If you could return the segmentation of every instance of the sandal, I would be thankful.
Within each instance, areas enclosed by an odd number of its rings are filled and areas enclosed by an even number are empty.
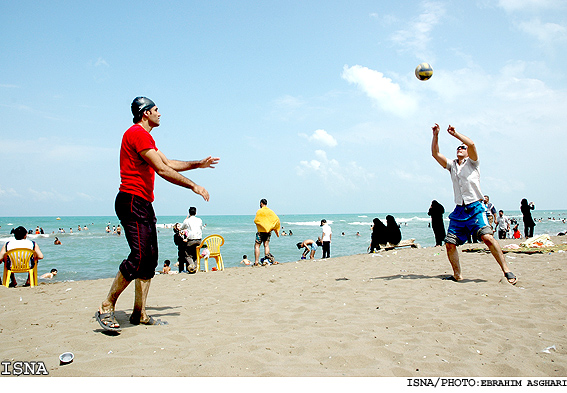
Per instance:
[[[116,332],[120,332],[121,329],[115,317],[114,312],[103,313],[101,314],[98,310],[95,314],[95,318],[103,329],[107,331]]]
[[[510,284],[514,285],[517,283],[517,279],[515,275],[511,272],[508,272],[504,273],[505,278],[507,279]]]

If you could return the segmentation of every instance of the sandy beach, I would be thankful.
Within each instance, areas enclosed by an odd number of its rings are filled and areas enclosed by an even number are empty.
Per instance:
[[[111,285],[111,279],[42,284],[35,288],[0,288],[0,326],[1,358],[3,362],[43,362],[50,376],[64,377],[132,376],[317,377],[426,377],[430,376],[491,377],[566,377],[567,254],[563,252],[534,254],[506,253],[507,261],[519,280],[515,287],[507,283],[494,259],[485,252],[460,252],[465,280],[459,283],[441,280],[451,272],[444,248],[403,249],[322,260],[292,262],[273,266],[232,268],[221,272],[156,276],[151,285],[148,301],[149,315],[169,322],[161,326],[133,326],[128,323],[134,296],[134,284],[122,294],[117,305],[117,318],[122,327],[121,335],[105,335],[93,316]],[[75,355],[73,363],[60,366],[59,355],[68,351]],[[556,245],[564,244],[565,238],[551,237]],[[517,243],[521,241],[505,240],[500,244]]]

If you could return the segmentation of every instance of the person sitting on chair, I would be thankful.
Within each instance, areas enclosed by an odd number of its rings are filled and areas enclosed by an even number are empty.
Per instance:
[[[20,227],[15,228],[13,233],[15,240],[11,240],[5,243],[0,252],[0,262],[9,263],[6,253],[11,250],[19,248],[25,248],[34,251],[34,254],[30,262],[30,267],[34,266],[36,261],[38,261],[44,257],[37,243],[27,239],[27,230],[22,226],[18,226]],[[14,274],[12,272],[10,279],[10,287],[16,287],[17,285]],[[28,278],[26,282],[25,286],[29,286],[30,279],[28,274]]]

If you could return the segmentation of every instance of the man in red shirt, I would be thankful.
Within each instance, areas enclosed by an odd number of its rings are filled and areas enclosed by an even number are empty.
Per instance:
[[[155,173],[171,183],[187,188],[202,196],[205,201],[209,201],[209,194],[205,188],[195,183],[178,172],[201,168],[214,168],[220,158],[208,157],[199,161],[181,161],[168,159],[156,146],[151,134],[152,129],[159,126],[161,116],[155,103],[146,97],[136,97],[131,106],[134,124],[124,133],[120,151],[120,170],[121,182],[115,204],[116,213],[121,222],[131,251],[128,257],[121,264],[107,297],[102,303],[95,316],[101,327],[106,331],[120,332],[120,327],[114,315],[116,300],[131,282],[135,279],[135,298],[130,323],[152,325],[161,323],[147,315],[145,307],[150,284],[158,264],[158,247],[155,212],[152,208]]]

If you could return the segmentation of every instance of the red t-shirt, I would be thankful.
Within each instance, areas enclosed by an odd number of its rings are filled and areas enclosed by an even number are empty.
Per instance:
[[[155,170],[141,157],[140,152],[149,149],[158,150],[156,146],[153,138],[142,126],[135,124],[128,129],[123,135],[120,153],[120,168],[121,184],[119,188],[120,191],[139,196],[150,202],[154,201],[154,188]]]

